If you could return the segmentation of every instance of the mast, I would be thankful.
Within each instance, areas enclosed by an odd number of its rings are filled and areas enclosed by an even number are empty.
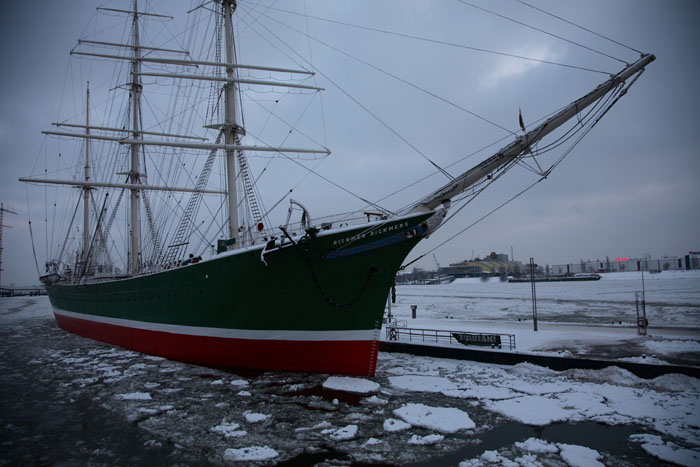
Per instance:
[[[238,248],[240,244],[238,231],[239,227],[237,203],[236,168],[236,154],[234,149],[226,149],[226,161],[229,225],[229,238],[235,239],[234,248]],[[223,128],[226,146],[236,144],[240,128],[236,124],[236,108],[235,83],[230,81],[224,86],[225,92],[225,119]],[[224,11],[225,29],[224,38],[226,46],[226,64],[235,64],[233,45],[232,11],[236,9],[235,0],[223,0],[222,5]],[[227,79],[234,80],[234,66],[228,65],[226,69]]]
[[[83,238],[82,259],[84,266],[83,274],[87,273],[86,266],[87,268],[86,259],[89,246],[89,201],[90,187],[86,185],[83,188],[83,198],[84,210],[83,215],[84,219],[83,226]],[[85,147],[84,181],[88,184],[90,177],[90,161],[89,157],[90,139],[86,137]],[[86,95],[86,135],[90,135],[90,123],[89,119],[90,97],[89,83],[88,81]]]
[[[140,63],[138,16],[138,0],[134,0],[133,19],[133,54],[131,87],[132,135],[133,140],[139,140],[139,121],[140,87],[139,81]],[[140,263],[139,257],[140,251],[140,227],[139,200],[140,192],[138,188],[130,188],[130,241],[129,258],[130,272],[132,276],[138,275]],[[139,143],[134,141],[131,145],[130,162],[130,185],[140,185],[139,160]]]

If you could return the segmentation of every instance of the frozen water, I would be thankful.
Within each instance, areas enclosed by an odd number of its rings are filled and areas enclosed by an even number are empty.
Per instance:
[[[0,464],[120,464],[207,464],[222,465],[232,461],[270,463],[292,461],[303,465],[365,463],[429,463],[435,465],[483,465],[493,461],[503,465],[626,464],[648,465],[660,460],[696,466],[700,450],[700,381],[685,375],[667,375],[646,381],[618,368],[557,372],[530,364],[502,366],[380,352],[375,379],[284,373],[237,374],[146,356],[66,333],[57,328],[46,297],[0,299],[0,399],[4,402],[0,418],[3,434]],[[627,431],[611,430],[628,426]]]
[[[412,328],[454,330],[515,335],[517,352],[565,356],[579,356],[645,363],[693,364],[700,367],[700,273],[696,271],[666,271],[659,274],[645,274],[646,314],[649,323],[648,336],[637,336],[635,292],[642,290],[640,273],[605,273],[600,281],[572,283],[563,282],[537,283],[537,300],[538,332],[533,331],[531,284],[500,282],[496,277],[484,282],[479,279],[457,279],[452,284],[430,285],[397,285],[397,303],[392,306],[392,316]],[[417,319],[412,318],[411,305],[417,305]],[[503,351],[510,350],[505,341]]]
[[[485,282],[472,278],[456,280],[450,284],[434,285],[397,285],[397,302],[391,311],[400,319],[411,319],[410,304],[418,305],[417,317],[427,319],[485,321],[509,321],[528,320],[532,318],[531,287],[529,283],[509,283],[493,278]],[[564,282],[536,283],[538,318],[541,322],[595,324],[601,325],[622,322],[627,325],[635,322],[635,292],[642,290],[640,273],[603,273],[601,281],[570,283]],[[700,327],[700,275],[697,270],[680,273],[667,271],[660,274],[645,274],[646,308],[647,316],[652,326],[671,326]]]

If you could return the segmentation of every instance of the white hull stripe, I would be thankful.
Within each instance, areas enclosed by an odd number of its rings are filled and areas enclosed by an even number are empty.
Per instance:
[[[107,317],[67,311],[54,308],[55,315],[71,318],[124,327],[143,330],[185,335],[233,339],[266,340],[311,341],[352,341],[375,340],[378,333],[373,329],[367,330],[350,330],[328,331],[302,330],[254,330],[188,326],[147,322]]]

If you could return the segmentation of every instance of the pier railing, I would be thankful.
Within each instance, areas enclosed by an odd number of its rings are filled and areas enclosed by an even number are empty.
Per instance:
[[[451,344],[458,343],[466,345],[489,346],[493,348],[497,347],[500,349],[504,345],[508,345],[510,350],[516,349],[515,334],[483,333],[454,330],[445,330],[414,328],[410,328],[394,322],[386,326],[386,338],[390,341],[417,341],[431,343],[442,343]]]

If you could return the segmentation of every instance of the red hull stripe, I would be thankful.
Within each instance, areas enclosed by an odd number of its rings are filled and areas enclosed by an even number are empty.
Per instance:
[[[208,327],[176,325],[172,324],[138,321],[77,313],[54,308],[54,313],[57,317],[60,315],[67,318],[71,318],[136,329],[205,337],[233,338],[239,339],[275,340],[298,341],[340,341],[373,340],[377,338],[378,333],[375,329],[363,330],[325,330],[321,331],[303,330],[254,330]]]
[[[55,310],[55,317],[60,327],[66,331],[139,352],[160,356],[170,359],[212,366],[267,370],[327,373],[339,373],[352,375],[375,376],[378,345],[376,340],[318,340],[246,339],[174,333],[129,327],[72,317],[76,314]]]

